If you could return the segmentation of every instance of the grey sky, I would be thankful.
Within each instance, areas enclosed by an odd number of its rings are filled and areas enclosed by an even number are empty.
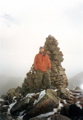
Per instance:
[[[54,36],[58,40],[59,44],[59,46],[64,55],[64,61],[62,64],[65,69],[66,67],[66,71],[68,78],[69,78],[82,71],[83,71],[83,47],[82,49],[83,43],[83,0],[0,0],[0,59],[0,70],[1,74],[5,74],[9,76],[12,76],[25,77],[26,72],[29,70],[33,62],[35,54],[39,53],[38,52],[39,46],[43,45],[45,41],[45,38],[50,34]]]

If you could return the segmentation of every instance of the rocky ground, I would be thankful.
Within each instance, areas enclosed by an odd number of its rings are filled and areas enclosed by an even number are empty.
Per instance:
[[[0,99],[0,120],[71,120],[83,120],[83,91],[79,89],[71,90],[66,89],[68,88],[63,88],[59,89],[50,89],[44,90],[40,92],[36,93],[30,93],[25,96],[22,96],[21,93],[19,98],[15,96],[11,100],[8,98]],[[74,118],[77,117],[79,118]]]
[[[51,89],[46,89],[46,85],[45,87],[42,83],[41,89],[37,91],[37,89],[35,85],[35,80],[37,75],[33,65],[32,66],[29,72],[27,73],[25,78],[22,84],[22,87],[13,88],[9,90],[8,90],[6,94],[1,96],[0,101],[0,120],[83,120],[83,90],[82,90],[77,87],[77,88],[73,90],[70,90],[66,87],[68,86],[68,82],[67,77],[65,73],[65,69],[62,67],[61,63],[63,60],[63,55],[58,46],[58,42],[57,41],[53,36],[49,35],[46,39],[45,46],[44,44],[45,50],[45,51],[49,56],[51,61],[52,67],[50,71],[49,70],[51,82]],[[43,79],[45,79],[44,77]]]

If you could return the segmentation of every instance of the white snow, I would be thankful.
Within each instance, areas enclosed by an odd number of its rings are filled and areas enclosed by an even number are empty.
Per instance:
[[[22,115],[26,110],[23,111],[19,113],[21,114],[18,116],[22,116]]]
[[[66,105],[67,103],[67,101],[65,99],[63,100]]]
[[[8,110],[8,114],[10,114],[10,111],[12,107],[16,104],[16,100],[14,103],[10,104]]]
[[[59,90],[57,89],[54,90],[55,92]]]
[[[33,95],[37,95],[34,93],[30,93],[28,94],[22,99],[21,100],[21,101],[25,99],[26,98],[28,98],[28,101],[27,102],[28,104]]]
[[[16,96],[14,96],[13,99],[14,101],[16,98]]]
[[[35,93],[30,93],[25,96],[31,98],[32,98],[33,95],[35,95]]]
[[[23,120],[23,116],[19,117],[15,120]]]
[[[3,105],[3,107],[7,107],[9,105]]]
[[[1,102],[5,102],[4,101],[1,97],[0,100]]]
[[[60,102],[59,105],[58,109],[61,109],[63,106],[62,102],[61,104]]]
[[[82,106],[80,105],[80,101],[78,101],[74,104],[81,109],[82,109]]]
[[[70,91],[67,87],[66,89],[70,92]]]
[[[47,118],[47,120],[51,120],[51,118]]]
[[[47,112],[49,113],[42,114],[36,117],[42,118],[40,117],[47,117],[51,115],[55,115],[53,114],[57,113],[58,110],[62,108],[60,107],[63,107],[63,104],[59,102],[59,107],[58,108],[54,108],[52,112]],[[47,119],[50,120],[50,118]]]
[[[27,98],[31,99],[33,95],[37,95],[34,93],[30,93],[28,94],[22,99],[21,100],[21,101],[26,98]]]
[[[34,105],[40,101],[45,95],[46,94],[45,90],[43,91],[41,91],[40,95],[39,93],[39,98],[38,99],[34,101]]]
[[[58,109],[59,108],[55,108],[53,109],[54,113],[57,113]]]
[[[55,107],[52,112],[47,112],[49,113],[42,114],[36,117],[42,118],[40,117],[47,117],[51,115],[55,115],[53,114],[57,113],[57,109]]]
[[[40,117],[47,117],[54,114],[54,111],[48,113],[42,114],[36,117],[42,118]]]

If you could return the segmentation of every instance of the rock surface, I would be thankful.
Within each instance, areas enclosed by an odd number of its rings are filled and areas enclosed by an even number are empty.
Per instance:
[[[16,115],[19,110],[19,113],[25,110],[26,110],[28,115],[33,116],[31,117],[37,116],[41,114],[43,114],[53,111],[54,108],[58,108],[59,104],[59,97],[57,96],[57,92],[53,91],[55,90],[49,89],[47,90],[43,90],[45,91],[40,92],[40,94],[29,94],[24,98],[18,102],[12,107],[11,112],[12,115]]]
[[[64,116],[59,114],[56,114],[54,115],[49,118],[40,118],[36,117],[29,119],[32,120],[72,120]]]
[[[58,42],[57,41],[53,36],[49,35],[46,39],[45,46],[45,50],[49,56],[51,60],[52,66],[51,73],[50,74],[51,76],[52,86],[57,87],[55,88],[67,87],[68,83],[67,78],[65,73],[65,69],[62,67],[61,63],[64,59],[63,58],[63,53],[61,52],[59,47],[58,46]]]
[[[66,88],[68,86],[68,82],[67,77],[65,73],[65,69],[62,67],[61,63],[63,60],[63,56],[62,51],[61,53],[59,46],[58,48],[58,44],[57,40],[52,36],[50,34],[46,39],[46,41],[44,45],[45,50],[47,54],[48,54],[51,61],[52,66],[51,71],[48,72],[50,72],[51,84],[53,88],[63,88],[61,87]],[[35,82],[34,82],[36,78],[37,75],[34,69],[34,68],[33,64],[30,70],[26,75],[27,75],[25,79],[24,80],[23,84],[22,85],[23,91],[26,96],[27,92],[35,92],[36,86],[35,87]],[[45,89],[45,86],[43,86],[42,89]]]
[[[69,118],[72,118],[72,120],[73,120],[74,116],[73,115],[77,109],[80,114],[82,118],[83,108],[83,91],[80,89],[71,90],[67,89],[68,83],[67,78],[65,73],[65,69],[62,67],[61,63],[63,60],[63,55],[58,46],[58,42],[57,41],[53,36],[49,35],[46,39],[45,45],[44,45],[46,53],[49,55],[52,65],[52,67],[50,71],[49,70],[51,80],[52,88],[50,89],[46,89],[43,85],[41,90],[37,92],[35,84],[35,82],[34,82],[37,76],[36,72],[33,65],[32,66],[30,70],[26,75],[26,77],[23,82],[22,87],[13,88],[9,90],[6,94],[1,97],[4,99],[0,99],[0,119],[3,120],[44,120],[70,120]],[[75,110],[73,106],[77,107],[76,108]],[[6,117],[2,119],[3,116],[5,116]],[[71,117],[71,112],[72,110],[72,115]],[[81,119],[79,119],[79,120],[83,120]],[[79,104],[78,102],[79,100]],[[79,107],[80,105],[80,109]],[[66,117],[64,116],[68,116]],[[76,120],[78,120],[77,118]],[[61,114],[63,115],[60,115]],[[73,116],[73,119],[72,117]]]
[[[61,112],[61,114],[66,116],[69,117],[70,117],[70,106],[78,101],[78,98],[74,97],[73,95],[74,93],[69,91],[69,90],[65,88],[61,88],[60,90],[56,90],[50,89],[41,91],[40,93],[32,94],[27,94],[25,98],[21,99],[18,103],[17,101],[16,103],[11,109],[11,115],[14,116],[18,115],[19,116],[22,111],[24,111],[23,114],[24,115],[23,120],[26,120],[27,117],[29,119],[34,117],[37,116],[38,116],[42,114],[43,116],[48,113],[51,113],[52,113],[52,114]],[[82,103],[83,105],[83,99],[81,98],[79,98],[80,103]],[[72,94],[72,99],[71,97]],[[49,114],[47,115],[50,116]]]

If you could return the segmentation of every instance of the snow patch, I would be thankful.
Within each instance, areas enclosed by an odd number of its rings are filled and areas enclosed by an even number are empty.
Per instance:
[[[25,99],[26,98],[28,98],[28,102],[27,100],[28,104],[33,95],[35,95],[35,93],[30,93],[26,95],[27,96],[22,99],[21,100],[21,101]]]
[[[23,116],[19,117],[15,120],[23,120]]]
[[[4,101],[1,97],[0,100],[1,102],[5,102]]]
[[[78,101],[74,104],[81,109],[82,109],[82,106],[80,105],[80,101]]]
[[[30,93],[25,96],[31,98],[32,98],[33,95],[35,95],[35,93]]]
[[[12,107],[17,103],[15,102],[11,104],[10,103],[8,110],[8,114],[10,114],[10,111]]]
[[[18,97],[14,96],[13,99],[14,100]]]
[[[54,90],[55,92],[59,90],[57,89]]]
[[[54,113],[57,113],[58,109],[59,108],[55,108],[53,109]]]
[[[51,118],[47,118],[47,120],[51,120]]]
[[[22,116],[26,110],[25,110],[21,112],[20,112],[19,116]]]
[[[60,110],[63,106],[62,102],[61,104],[59,100],[59,105],[58,109]]]
[[[39,118],[43,117],[47,117],[51,115],[54,115],[54,111],[47,113],[39,115],[40,116],[36,116]]]
[[[67,101],[65,100],[63,100],[66,105],[67,103]]]
[[[43,91],[39,94],[39,98],[36,100],[35,100],[33,104],[35,105],[37,103],[44,97],[46,93],[45,90]]]
[[[70,91],[67,87],[66,90],[68,90],[70,93]]]
[[[57,109],[55,107],[52,112],[44,113],[46,114],[42,114],[36,117],[40,118],[43,117],[47,117],[51,115],[55,115],[53,114],[57,113]],[[47,119],[50,120],[50,119],[51,118]]]

